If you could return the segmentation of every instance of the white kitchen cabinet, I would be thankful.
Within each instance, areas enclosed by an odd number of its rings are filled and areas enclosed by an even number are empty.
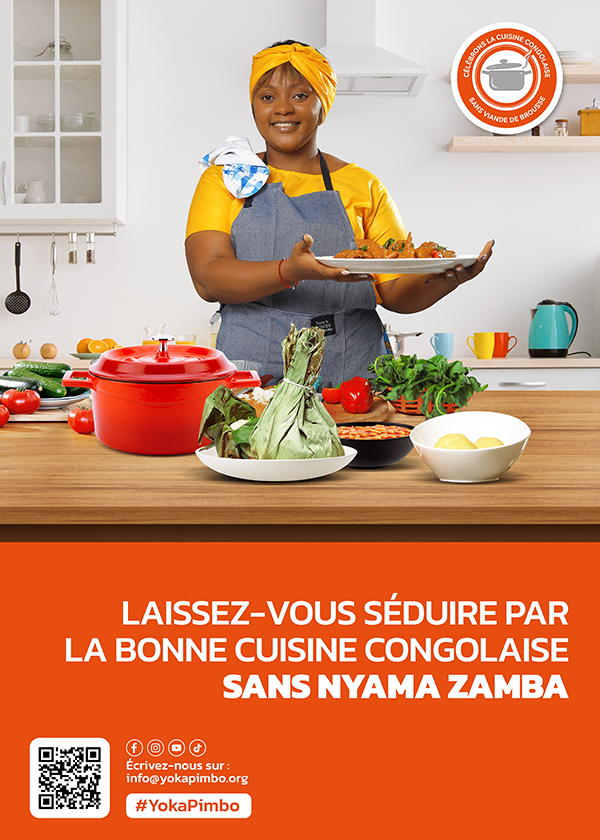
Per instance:
[[[0,0],[0,211],[0,228],[25,231],[29,227],[52,230],[56,223],[98,225],[125,223],[126,81],[126,0]],[[18,193],[27,190],[28,194],[23,204]],[[27,200],[36,196],[42,200],[31,203]],[[63,49],[54,47],[66,41]]]
[[[585,357],[553,359],[508,358],[504,359],[462,359],[463,363],[472,370],[472,375],[483,384],[487,384],[489,390],[600,390],[600,359]]]

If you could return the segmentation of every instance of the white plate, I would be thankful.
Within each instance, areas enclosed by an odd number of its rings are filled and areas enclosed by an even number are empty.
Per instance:
[[[425,273],[440,272],[454,267],[460,264],[466,267],[473,265],[478,260],[478,255],[467,255],[453,258],[403,259],[399,258],[385,259],[339,258],[326,256],[315,258],[325,266],[349,270],[351,273],[368,274],[390,274]]]
[[[95,360],[99,358],[101,354],[97,353],[71,353],[70,355],[75,358],[82,360]]]
[[[89,397],[90,393],[89,390],[79,395],[73,396],[67,396],[59,398],[41,398],[40,409],[48,409],[57,408],[70,405],[81,401]]]
[[[272,482],[286,482],[312,479],[329,475],[348,465],[356,455],[357,451],[351,447],[343,446],[345,455],[326,458],[271,460],[257,460],[222,458],[218,456],[214,447],[196,450],[196,454],[202,463],[218,473],[232,477],[246,480]]]

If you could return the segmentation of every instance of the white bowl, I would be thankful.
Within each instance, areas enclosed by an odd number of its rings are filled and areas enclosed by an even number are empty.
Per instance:
[[[426,464],[441,481],[459,483],[487,482],[496,480],[514,465],[524,450],[531,433],[530,428],[521,420],[510,415],[493,412],[464,411],[429,419],[416,426],[410,435],[414,448]],[[454,450],[435,448],[436,441],[445,434],[461,433],[474,443],[479,437],[496,437],[504,442],[503,446],[472,450]]]
[[[317,478],[332,474],[348,465],[356,455],[357,451],[351,447],[343,446],[344,455],[326,458],[300,459],[283,459],[279,460],[222,458],[217,455],[215,448],[211,447],[196,450],[197,457],[209,468],[219,473],[232,477],[246,480],[272,482],[282,482],[297,481]]]

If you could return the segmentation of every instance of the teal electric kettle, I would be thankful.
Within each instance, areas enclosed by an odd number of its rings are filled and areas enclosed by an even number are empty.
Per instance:
[[[565,357],[576,335],[578,326],[578,316],[576,310],[568,303],[546,299],[537,304],[536,308],[531,310],[532,316],[529,331],[529,357]]]

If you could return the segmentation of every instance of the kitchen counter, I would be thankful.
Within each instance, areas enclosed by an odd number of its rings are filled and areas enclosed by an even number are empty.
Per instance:
[[[495,357],[488,359],[479,359],[475,357],[467,358],[461,358],[462,363],[473,369],[503,368],[542,369],[553,369],[570,370],[582,368],[589,369],[600,369],[600,357],[577,356],[557,358],[543,357],[534,358],[527,356],[515,356],[511,354],[506,357]]]
[[[532,436],[519,462],[497,482],[468,485],[440,483],[414,451],[396,466],[379,470],[345,469],[329,477],[311,481],[277,484],[237,481],[212,472],[194,456],[142,456],[113,451],[91,436],[76,435],[65,423],[10,422],[1,429],[0,496],[4,540],[272,540],[360,540],[404,541],[445,539],[476,540],[600,539],[600,392],[529,392],[483,392],[473,396],[467,410],[501,411],[521,417],[532,429]],[[422,423],[422,417],[403,415],[408,424]]]

